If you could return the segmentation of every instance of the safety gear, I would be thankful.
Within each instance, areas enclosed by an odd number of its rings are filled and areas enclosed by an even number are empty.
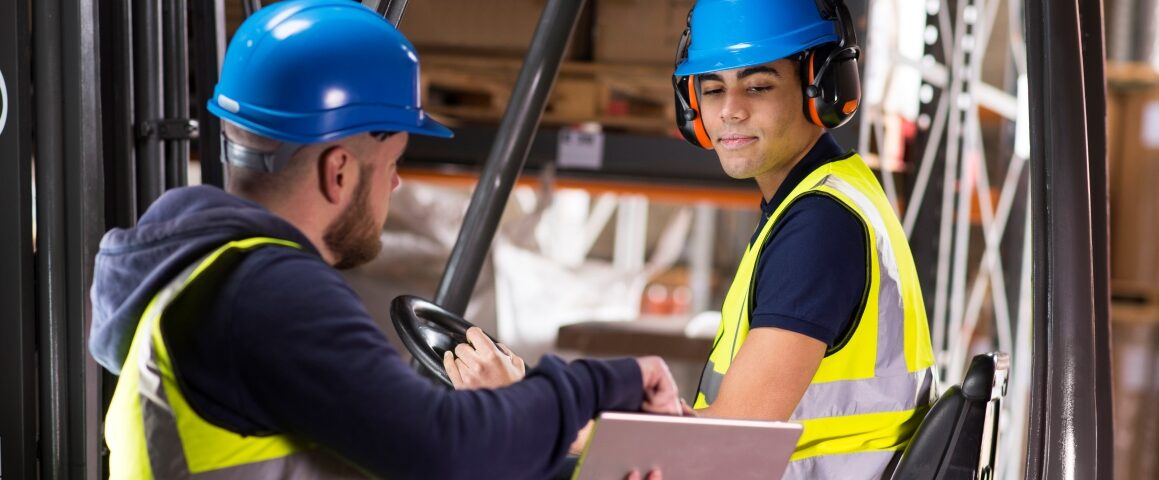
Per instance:
[[[686,76],[758,65],[788,57],[816,46],[840,41],[835,21],[823,19],[815,3],[807,0],[699,0],[692,9],[689,23],[692,34],[687,50],[687,57],[676,67],[675,76]]]
[[[803,112],[809,121],[824,128],[836,128],[846,123],[856,112],[860,99],[860,80],[857,63],[860,53],[850,14],[842,0],[816,0],[812,3],[802,0],[703,0],[696,3],[689,14],[686,28],[678,44],[673,85],[675,95],[677,128],[688,142],[710,150],[712,145],[699,112],[699,84],[695,80],[700,74],[759,65],[798,55],[804,98]]]
[[[803,56],[800,66],[804,91],[806,116],[816,125],[830,129],[842,126],[852,118],[860,104],[860,77],[857,61],[861,54],[850,13],[843,0],[816,0],[819,10],[824,18],[836,20],[841,35],[839,43],[824,44],[809,50]]]
[[[266,247],[302,248],[294,242],[264,237],[229,242],[193,264],[155,295],[143,314],[135,334],[106,418],[106,441],[110,450],[110,478],[172,478],[366,478],[364,474],[339,459],[300,440],[283,435],[242,435],[214,425],[197,413],[187,401],[169,350],[172,340],[197,327],[208,306],[206,301],[229,273],[254,249]]]
[[[868,286],[862,309],[846,336],[830,347],[790,419],[805,426],[785,478],[879,478],[895,454],[904,449],[928,409],[934,387],[934,357],[917,273],[904,231],[874,175],[856,153],[820,167],[802,180],[770,217],[744,255],[722,308],[722,320],[708,361],[702,375],[694,408],[706,408],[716,400],[723,379],[749,332],[752,290],[760,254],[782,215],[795,200],[807,195],[823,195],[834,199],[857,216],[866,227],[868,265],[848,265],[852,268],[866,268]]]
[[[421,107],[419,92],[419,61],[413,45],[386,19],[359,3],[346,0],[287,0],[259,9],[238,28],[225,55],[220,80],[208,105],[209,112],[262,136],[295,144],[321,143],[360,133],[374,131],[400,131],[451,138],[451,131],[430,118]]]

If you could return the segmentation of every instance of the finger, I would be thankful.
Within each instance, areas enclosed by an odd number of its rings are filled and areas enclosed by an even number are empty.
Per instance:
[[[478,376],[479,372],[477,366],[465,363],[461,358],[456,358],[455,361],[457,368],[459,369],[465,384],[473,383],[473,380]]]
[[[525,373],[526,369],[524,360],[520,357],[512,352],[506,345],[501,343],[497,345],[502,351],[512,359],[512,364],[517,368],[520,373]]]
[[[464,385],[460,371],[457,366],[453,354],[449,351],[444,353],[443,364],[446,371],[452,382],[455,389],[463,389]]]
[[[482,358],[486,359],[492,356],[497,356],[499,350],[489,337],[483,332],[481,328],[475,327],[471,327],[466,333],[468,340]]]
[[[472,370],[459,359],[455,359],[456,366],[459,371],[461,380],[462,389],[476,389],[481,387],[480,383],[479,372]]]
[[[677,394],[663,385],[660,385],[646,395],[646,402],[651,412],[673,415],[681,415],[682,410],[678,400]]]
[[[580,455],[586,447],[595,422],[590,419],[585,426],[578,431],[575,439],[569,447],[569,453],[576,455]]]
[[[647,411],[652,412],[679,416],[682,411],[678,402],[678,392],[671,374],[663,360],[658,357],[644,357],[638,359],[644,379],[645,397],[645,406]]]
[[[646,480],[662,480],[662,474],[660,469],[654,469],[647,474]]]
[[[476,350],[470,345],[466,343],[461,343],[455,347],[454,351],[456,359],[462,361],[473,370],[477,369],[477,366],[482,363]]]
[[[694,409],[683,399],[680,399],[680,403],[682,412],[682,416],[691,417],[697,417],[698,415]]]
[[[625,480],[640,480],[640,475],[638,471],[634,469],[625,477]]]

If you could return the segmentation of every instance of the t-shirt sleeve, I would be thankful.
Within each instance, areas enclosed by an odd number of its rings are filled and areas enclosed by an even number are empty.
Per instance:
[[[832,346],[843,338],[854,317],[860,314],[867,287],[867,229],[858,217],[835,199],[821,195],[809,195],[796,200],[786,211],[764,247],[757,266],[753,311],[750,320],[750,328],[774,327],[806,335]]]
[[[642,399],[642,378],[635,359],[564,362],[548,355],[520,382],[499,390],[453,391],[437,387],[415,373],[394,350],[353,292],[337,273],[312,258],[281,255],[253,265],[233,281],[232,332],[228,351],[243,385],[236,404],[255,422],[315,443],[384,478],[534,478],[546,477],[563,459],[578,430],[601,409],[639,410]]]

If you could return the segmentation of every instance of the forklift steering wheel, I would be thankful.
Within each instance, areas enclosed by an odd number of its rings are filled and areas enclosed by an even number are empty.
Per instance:
[[[418,362],[420,369],[448,387],[454,387],[443,365],[443,355],[448,351],[452,351],[459,343],[468,343],[466,332],[473,324],[433,303],[411,295],[401,295],[392,301],[390,312],[392,322],[406,348]],[[492,341],[497,341],[489,335]]]

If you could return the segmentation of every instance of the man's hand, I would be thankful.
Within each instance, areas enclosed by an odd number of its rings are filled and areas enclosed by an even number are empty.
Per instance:
[[[589,420],[586,425],[577,432],[576,438],[569,447],[568,453],[572,455],[581,455],[586,447],[594,424],[594,420]]]
[[[637,358],[643,378],[644,398],[642,410],[646,412],[679,416],[683,413],[679,401],[678,390],[674,380],[665,362],[660,357],[650,356]]]
[[[698,413],[683,399],[680,399],[680,404],[682,412],[681,415],[687,417],[699,417]]]
[[[495,345],[479,327],[472,327],[466,331],[469,343],[460,344],[455,347],[454,354],[448,351],[444,356],[444,366],[455,388],[460,390],[467,389],[490,389],[503,387],[521,380],[525,374],[525,362],[504,345]]]
[[[660,469],[654,469],[649,471],[647,475],[643,480],[662,480],[662,474]],[[641,480],[641,476],[638,470],[633,469],[625,478],[625,480]]]

